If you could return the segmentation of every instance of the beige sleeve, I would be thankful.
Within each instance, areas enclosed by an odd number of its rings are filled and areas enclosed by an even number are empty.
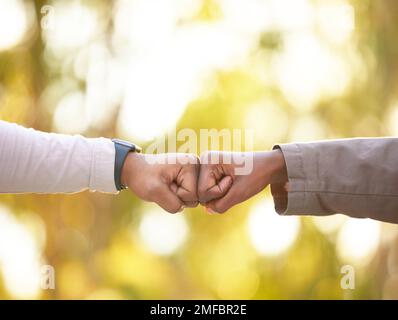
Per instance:
[[[303,143],[296,143],[274,146],[283,152],[287,168],[288,178],[288,188],[287,199],[283,200],[283,195],[279,186],[271,186],[277,212],[286,215],[328,215],[336,213],[342,213],[354,217],[365,217],[398,224],[398,138],[362,138]]]

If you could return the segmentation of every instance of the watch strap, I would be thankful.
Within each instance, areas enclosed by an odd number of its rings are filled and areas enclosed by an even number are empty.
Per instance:
[[[139,147],[129,142],[117,139],[111,139],[114,143],[115,147],[115,158],[114,177],[116,189],[119,191],[128,188],[121,183],[121,178],[123,166],[129,152],[140,152],[141,150]]]

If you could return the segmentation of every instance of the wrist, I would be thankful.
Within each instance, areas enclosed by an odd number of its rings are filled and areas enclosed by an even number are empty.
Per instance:
[[[115,186],[118,191],[122,190],[127,186],[122,182],[129,182],[125,179],[128,178],[128,174],[125,173],[130,167],[129,165],[125,165],[126,160],[130,152],[140,152],[141,148],[137,146],[132,143],[122,140],[118,139],[111,139],[114,143],[115,149],[115,155],[114,176]],[[122,173],[123,175],[123,181],[122,180]],[[124,175],[123,173],[124,170]]]
[[[137,167],[137,163],[138,157],[142,156],[141,154],[133,152],[130,152],[127,156],[123,165],[121,175],[121,184],[124,186],[129,187],[130,185],[130,181],[131,177],[134,177],[136,170],[133,170]]]
[[[284,156],[281,150],[280,149],[277,149],[270,151],[270,156],[272,165],[270,183],[272,184],[275,183],[286,183],[288,182],[288,178],[287,169]]]
[[[273,160],[273,172],[271,176],[271,181],[270,185],[271,189],[271,193],[273,197],[275,205],[275,209],[279,214],[283,214],[286,211],[288,202],[288,177],[286,164],[283,153],[280,149],[275,149],[271,151],[272,155],[271,157]]]

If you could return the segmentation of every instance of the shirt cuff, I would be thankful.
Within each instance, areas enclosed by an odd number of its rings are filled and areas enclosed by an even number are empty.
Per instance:
[[[88,139],[92,147],[92,159],[91,166],[89,183],[89,187],[90,191],[97,191],[116,194],[119,191],[116,189],[114,177],[115,155],[115,148],[114,144],[110,139],[102,138],[97,138],[93,139]]]
[[[271,185],[271,189],[275,205],[275,210],[282,215],[296,215],[305,214],[306,210],[310,205],[311,200],[308,194],[306,194],[306,177],[303,162],[303,154],[298,144],[291,143],[293,144],[276,145],[272,148],[282,150],[286,165],[288,178],[288,190],[286,191],[285,187],[277,184]]]

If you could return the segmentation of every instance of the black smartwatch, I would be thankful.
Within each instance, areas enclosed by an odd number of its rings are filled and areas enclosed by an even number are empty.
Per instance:
[[[138,146],[132,143],[123,140],[117,139],[111,139],[114,143],[115,147],[115,156],[114,177],[115,185],[117,190],[119,191],[127,188],[127,186],[125,186],[121,183],[121,179],[122,169],[127,156],[129,152],[141,152],[141,148]]]

